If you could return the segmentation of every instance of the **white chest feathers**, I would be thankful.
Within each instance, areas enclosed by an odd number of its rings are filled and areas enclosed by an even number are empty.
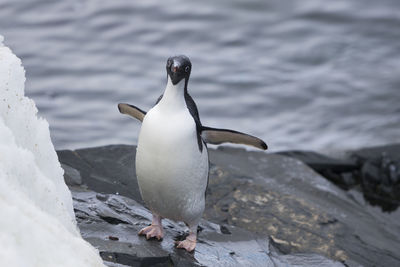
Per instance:
[[[187,222],[199,219],[204,209],[204,199],[208,176],[208,157],[206,145],[200,152],[197,139],[196,124],[187,107],[184,97],[184,80],[175,86],[169,81],[161,101],[146,114],[140,131],[136,157],[136,170],[140,189],[143,199],[148,207],[154,212],[164,217]]]

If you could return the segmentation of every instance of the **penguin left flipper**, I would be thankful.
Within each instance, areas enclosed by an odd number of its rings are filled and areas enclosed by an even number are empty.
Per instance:
[[[201,136],[206,143],[215,144],[219,144],[227,142],[232,143],[248,145],[264,150],[269,149],[266,143],[257,137],[236,131],[227,129],[222,129],[207,127],[202,126]]]
[[[142,122],[146,114],[146,112],[142,110],[135,106],[129,104],[123,103],[119,103],[118,106],[120,113],[129,115],[137,119]]]

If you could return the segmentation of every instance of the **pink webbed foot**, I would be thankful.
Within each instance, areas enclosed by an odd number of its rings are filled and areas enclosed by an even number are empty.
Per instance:
[[[189,252],[195,251],[194,250],[196,246],[197,241],[196,234],[191,232],[186,238],[185,240],[181,241],[176,241],[177,248],[182,248]]]
[[[144,228],[139,231],[138,235],[145,235],[147,240],[148,239],[153,238],[158,238],[156,239],[160,240],[162,239],[164,235],[162,227],[161,218],[161,217],[153,213],[152,224],[149,226]]]
[[[153,238],[158,238],[156,239],[161,240],[163,237],[164,236],[162,226],[158,225],[153,225],[153,224],[140,230],[138,234],[141,235],[145,235],[147,240],[148,239]]]

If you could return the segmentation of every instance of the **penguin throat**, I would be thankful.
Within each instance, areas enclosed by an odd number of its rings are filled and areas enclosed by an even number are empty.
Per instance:
[[[186,107],[186,104],[184,96],[186,92],[185,79],[183,79],[178,83],[174,85],[171,80],[169,76],[168,75],[168,80],[167,85],[160,103],[165,104],[171,107]]]

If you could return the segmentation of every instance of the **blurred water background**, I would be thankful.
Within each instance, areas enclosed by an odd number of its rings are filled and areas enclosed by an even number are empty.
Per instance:
[[[396,0],[346,0],[328,1],[304,0],[300,1],[280,0],[165,1],[157,0],[136,1],[126,0],[101,1],[97,0],[27,1],[0,1],[0,34],[4,35],[5,41],[22,60],[27,73],[26,94],[35,100],[40,115],[49,120],[53,141],[57,149],[85,147],[117,143],[136,144],[140,124],[118,113],[117,102],[132,103],[146,110],[150,108],[164,89],[166,80],[165,65],[167,57],[177,54],[186,54],[192,59],[193,68],[188,90],[197,102],[203,124],[216,127],[232,128],[262,137],[272,150],[295,149],[313,149],[321,151],[331,151],[396,142],[400,142],[400,2]]]

